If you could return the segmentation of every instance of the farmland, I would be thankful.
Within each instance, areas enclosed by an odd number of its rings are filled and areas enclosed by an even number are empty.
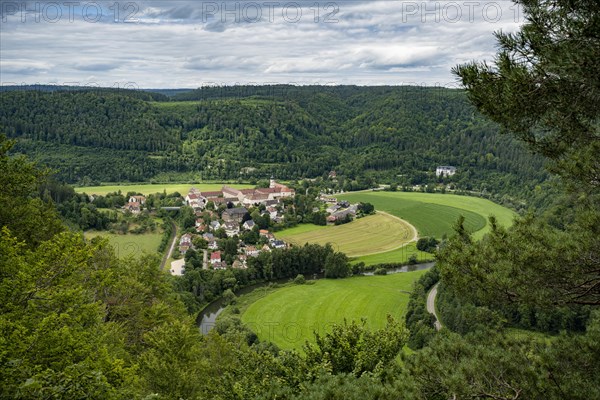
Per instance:
[[[432,259],[432,255],[417,250],[415,245],[406,234],[406,227],[411,225],[415,227],[420,237],[431,236],[439,238],[453,233],[453,225],[461,215],[465,217],[465,226],[478,240],[490,229],[487,218],[493,214],[501,225],[508,226],[516,214],[512,211],[485,199],[447,194],[433,194],[409,192],[357,192],[337,196],[341,200],[347,200],[352,203],[371,202],[379,213],[375,216],[356,220],[348,224],[337,226],[318,226],[306,224],[277,233],[277,237],[295,244],[302,244],[306,242],[323,244],[331,242],[337,250],[342,251],[353,258],[352,262],[364,262],[367,266],[382,263],[406,263],[413,254],[419,262]],[[409,225],[397,220],[392,221],[386,212],[409,223]]]
[[[331,243],[335,250],[346,253],[350,257],[384,252],[395,249],[415,239],[414,228],[404,221],[387,214],[380,213],[375,215],[364,217],[356,220],[351,223],[335,226],[319,226],[308,224],[285,230],[277,234],[278,238],[294,244],[302,245],[307,242],[321,244]]]
[[[183,195],[187,194],[192,186],[204,191],[216,191],[221,189],[223,185],[226,185],[237,189],[253,187],[249,184],[205,183],[199,183],[195,184],[187,183],[167,183],[165,184],[136,184],[114,185],[79,187],[75,188],[76,192],[99,195],[105,195],[112,192],[120,191],[124,194],[131,192],[141,193],[147,195],[157,193],[167,192],[167,194],[177,192]]]
[[[509,226],[516,215],[513,211],[485,199],[447,194],[434,194],[410,192],[358,192],[337,196],[341,200],[347,200],[351,202],[371,202],[377,210],[381,210],[403,219],[415,226],[421,236],[432,236],[440,239],[444,234],[448,235],[452,234],[452,226],[460,215],[465,216],[465,226],[469,231],[474,232],[475,239],[480,239],[490,228],[487,218],[491,215],[495,215],[500,225]]]
[[[89,231],[84,234],[87,239],[90,239],[97,236],[106,237],[111,245],[115,248],[116,255],[120,258],[125,258],[131,256],[136,257],[136,258],[145,253],[150,254],[156,254],[162,238],[162,233],[130,234],[114,234],[106,232]]]
[[[289,286],[273,290],[259,289],[246,296],[241,297],[238,301],[242,316],[242,321],[255,331],[261,340],[271,341],[283,349],[301,349],[306,340],[313,341],[313,331],[323,334],[335,323],[341,323],[343,319],[360,321],[363,317],[367,319],[367,326],[371,329],[378,329],[384,327],[388,313],[398,320],[403,320],[413,282],[426,271],[415,271],[384,276],[357,277],[340,280],[318,280],[314,284]]]
[[[414,255],[419,263],[433,260],[434,256],[433,254],[417,250],[416,246],[416,242],[411,242],[397,249],[378,253],[359,256],[351,258],[351,263],[364,262],[366,266],[384,263],[401,263],[405,264],[409,262],[410,257]]]

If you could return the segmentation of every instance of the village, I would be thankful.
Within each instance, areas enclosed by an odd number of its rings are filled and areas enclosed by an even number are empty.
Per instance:
[[[249,257],[257,257],[263,252],[270,252],[275,249],[286,249],[293,245],[277,238],[268,228],[270,223],[279,224],[285,220],[285,215],[294,207],[293,202],[295,191],[271,178],[268,188],[244,189],[236,189],[224,185],[220,191],[201,191],[192,187],[184,199],[185,205],[192,208],[196,218],[194,232],[185,232],[179,237],[170,267],[171,275],[181,275],[185,274],[186,255],[191,251],[201,254],[202,260],[202,268],[215,270],[231,268],[247,269]],[[353,205],[345,201],[338,202],[334,197],[322,194],[317,199],[327,213],[327,223],[332,224],[350,221],[357,213],[358,205]],[[128,209],[135,209],[141,199],[131,198],[127,205]]]

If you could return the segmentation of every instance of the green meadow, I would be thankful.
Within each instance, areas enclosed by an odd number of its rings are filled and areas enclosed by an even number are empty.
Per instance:
[[[363,262],[368,266],[385,263],[401,263],[406,264],[413,255],[415,256],[418,263],[432,261],[434,258],[433,254],[417,250],[416,246],[416,242],[411,242],[403,246],[394,250],[373,254],[359,256],[351,258],[351,264]]]
[[[178,192],[183,195],[187,194],[191,187],[195,187],[203,191],[217,191],[221,189],[224,184],[231,187],[240,189],[254,187],[249,184],[208,183],[201,183],[193,184],[187,183],[183,184],[179,183],[153,184],[143,183],[141,184],[107,185],[99,186],[76,187],[75,192],[99,195],[104,195],[113,192],[121,191],[124,195],[128,192],[136,192],[146,195],[165,192],[170,193]]]
[[[83,234],[87,240],[94,237],[101,236],[107,238],[109,242],[114,248],[116,253],[119,258],[126,258],[130,256],[138,257],[145,253],[148,254],[156,254],[162,238],[162,233],[126,234],[114,234],[106,232],[88,231]]]
[[[314,341],[313,332],[324,333],[330,330],[332,324],[342,323],[344,319],[350,321],[365,318],[367,326],[371,329],[379,329],[385,326],[387,314],[403,321],[413,283],[426,271],[416,271],[382,276],[372,276],[356,277],[339,280],[321,279],[312,284],[298,285],[289,285],[276,289],[261,288],[239,298],[237,306],[240,310],[242,321],[246,324],[264,341],[271,341],[281,348],[301,350],[305,341]]]
[[[353,202],[371,202],[377,210],[384,211],[407,221],[417,228],[420,237],[429,236],[440,238],[445,234],[450,236],[453,232],[452,227],[457,219],[462,214],[465,218],[465,227],[474,234],[474,239],[479,239],[491,229],[487,220],[490,215],[494,215],[500,224],[506,226],[511,225],[516,213],[509,209],[485,199],[473,197],[448,194],[435,194],[411,192],[379,192],[358,192],[339,195],[338,199]]]

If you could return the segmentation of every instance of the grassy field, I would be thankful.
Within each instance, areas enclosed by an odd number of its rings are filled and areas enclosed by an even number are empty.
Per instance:
[[[183,195],[187,194],[192,186],[204,191],[217,191],[221,189],[224,183],[214,183],[180,184],[176,183],[166,184],[141,184],[112,185],[100,186],[78,187],[74,190],[80,193],[84,192],[88,194],[105,195],[111,192],[115,192],[119,190],[124,194],[128,192],[138,192],[147,195],[157,193],[161,193],[166,190],[167,193],[178,192]],[[254,186],[248,184],[225,184],[226,185],[235,188],[250,188]]]
[[[162,233],[148,233],[136,235],[137,234],[128,234],[124,235],[120,234],[113,234],[106,232],[88,231],[83,234],[88,239],[98,236],[106,237],[114,248],[118,257],[123,258],[130,256],[138,257],[144,253],[152,254],[157,253],[162,237]]]
[[[351,264],[364,262],[366,266],[384,263],[407,263],[412,255],[415,255],[417,262],[421,263],[434,260],[434,258],[432,254],[417,250],[416,246],[416,242],[412,242],[400,248],[393,250],[379,253],[360,256],[351,259]]]
[[[381,210],[406,220],[417,228],[420,236],[433,236],[439,238],[444,234],[452,235],[452,226],[460,214],[465,217],[465,225],[471,232],[475,232],[474,236],[477,240],[490,230],[487,220],[489,215],[494,215],[501,225],[509,226],[516,215],[513,211],[485,199],[447,194],[434,194],[410,192],[358,192],[339,195],[337,199],[343,199],[352,202],[371,202],[377,210]]]
[[[413,282],[419,278],[426,271],[416,271],[383,276],[356,277],[340,280],[321,279],[310,285],[294,285],[276,289],[258,289],[246,296],[240,297],[238,307],[242,314],[241,318],[261,339],[271,341],[283,349],[301,349],[306,340],[314,341],[313,331],[323,334],[329,330],[332,324],[341,323],[343,319],[360,321],[363,317],[367,319],[367,326],[372,329],[378,329],[385,326],[387,314],[403,321]]]
[[[413,239],[414,233],[413,228],[405,222],[386,214],[377,214],[357,219],[351,223],[335,226],[321,226],[306,224],[276,233],[277,238],[299,245],[309,242],[323,245],[330,242],[334,249],[346,253],[349,257],[376,253],[385,252],[399,247]]]

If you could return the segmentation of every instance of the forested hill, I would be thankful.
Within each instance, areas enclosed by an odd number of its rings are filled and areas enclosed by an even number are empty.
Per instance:
[[[96,181],[143,181],[168,177],[186,179],[243,179],[262,178],[272,174],[281,179],[322,176],[334,169],[345,181],[346,189],[352,189],[376,182],[409,185],[431,182],[436,165],[454,165],[460,172],[453,180],[460,189],[481,190],[526,199],[536,186],[546,178],[542,159],[531,155],[512,138],[502,135],[494,124],[483,119],[468,102],[462,91],[438,88],[406,87],[310,86],[281,86],[241,86],[225,88],[208,88],[174,93],[170,101],[162,94],[123,90],[87,90],[83,91],[13,90],[0,93],[0,130],[12,138],[18,138],[17,150],[30,155],[57,171],[60,179],[73,183]]]

